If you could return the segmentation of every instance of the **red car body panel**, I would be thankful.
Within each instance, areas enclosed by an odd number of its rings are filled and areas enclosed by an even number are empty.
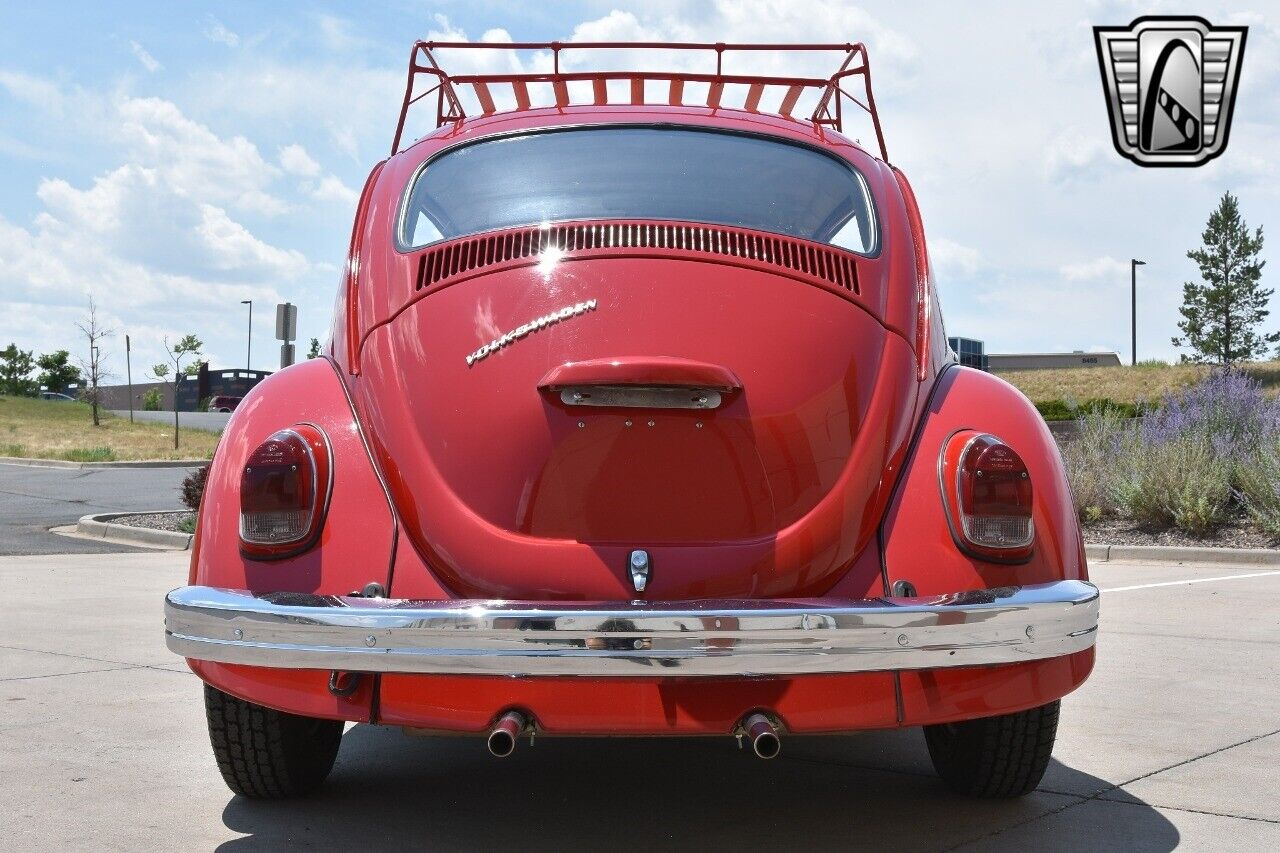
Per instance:
[[[1057,449],[1043,422],[1024,396],[994,377],[952,365],[924,251],[897,173],[842,136],[824,127],[733,109],[598,106],[524,111],[449,124],[374,169],[361,196],[326,357],[285,369],[256,386],[234,412],[212,464],[192,557],[191,584],[256,591],[346,595],[377,583],[394,599],[624,600],[635,595],[625,570],[628,550],[646,547],[655,565],[648,600],[714,598],[877,597],[906,580],[924,595],[1087,577],[1083,547]],[[393,236],[405,193],[423,163],[442,150],[493,134],[604,123],[684,125],[769,135],[819,148],[852,164],[864,176],[878,216],[880,240],[875,256],[840,255],[835,269],[820,246],[801,257],[786,238],[706,225],[756,248],[733,256],[673,244],[612,247],[565,243],[549,265],[545,255],[502,254],[516,237],[482,235],[403,252]],[[792,732],[821,732],[922,725],[1026,709],[1057,699],[1085,680],[1094,660],[1092,649],[1056,658],[976,668],[726,679],[505,677],[389,674],[364,679],[349,697],[330,693],[329,673],[191,661],[201,678],[227,693],[295,714],[462,732],[484,731],[505,709],[528,708],[543,731],[561,734],[704,734],[729,732],[746,712],[767,707]],[[320,541],[302,554],[264,563],[240,555],[238,533],[240,466],[266,436],[300,421],[318,425],[332,440],[334,488]],[[984,562],[962,554],[947,524],[938,483],[939,448],[956,429],[994,433],[1025,459],[1035,488],[1035,547],[1031,560],[1015,566]],[[725,402],[713,411],[568,407],[554,393],[561,383],[721,385]],[[469,365],[464,355],[542,315],[594,299],[598,305]]]

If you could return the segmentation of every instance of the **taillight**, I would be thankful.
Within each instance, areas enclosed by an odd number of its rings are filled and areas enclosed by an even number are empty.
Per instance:
[[[999,562],[1022,562],[1030,557],[1034,541],[1033,504],[1033,488],[1026,465],[1016,451],[994,436],[970,431],[961,431],[950,438],[944,448],[940,467],[941,485],[952,533],[963,550],[978,558]]]
[[[302,424],[274,433],[254,450],[244,464],[241,478],[240,545],[244,555],[257,559],[274,559],[293,555],[309,547],[319,534],[330,491],[332,467],[328,442],[322,431],[312,425]]]

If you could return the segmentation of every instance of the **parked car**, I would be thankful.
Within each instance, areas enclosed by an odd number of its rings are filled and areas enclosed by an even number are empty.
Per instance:
[[[918,206],[906,176],[888,161],[862,46],[801,46],[836,51],[845,62],[831,79],[688,72],[448,75],[419,42],[391,157],[374,167],[360,197],[328,355],[284,369],[255,386],[220,441],[200,510],[189,583],[166,597],[167,644],[203,679],[212,749],[228,786],[251,798],[295,795],[319,786],[331,769],[347,721],[480,737],[497,757],[536,735],[723,735],[770,759],[788,736],[918,726],[941,778],[955,790],[983,797],[1019,796],[1035,789],[1050,759],[1062,697],[1084,682],[1092,667],[1099,606],[1061,461],[1048,429],[1028,400],[999,378],[957,365],[946,341]],[[400,149],[416,81],[436,86],[438,130]],[[870,151],[841,133],[851,86],[861,80],[874,133]],[[726,53],[748,63],[761,46],[706,46],[709,64]],[[553,108],[531,104],[532,84],[551,85]],[[540,45],[558,57],[572,45]],[[802,96],[817,105],[795,117]]]
[[[75,397],[64,393],[48,391],[40,391],[40,398],[44,400],[63,402],[75,402]]]
[[[218,395],[210,398],[206,411],[228,413],[234,411],[243,398],[238,396]]]

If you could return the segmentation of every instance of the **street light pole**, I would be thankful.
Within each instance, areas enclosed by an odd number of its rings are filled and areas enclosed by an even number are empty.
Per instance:
[[[245,304],[249,306],[248,332],[248,339],[246,361],[246,371],[250,371],[251,359],[252,327],[252,310],[253,304],[252,300],[242,300],[240,304]]]
[[[1137,266],[1147,264],[1143,260],[1131,259],[1131,365],[1136,367],[1136,270]]]

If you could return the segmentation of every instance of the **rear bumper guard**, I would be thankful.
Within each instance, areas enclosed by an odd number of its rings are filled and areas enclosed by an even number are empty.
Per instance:
[[[1053,583],[979,590],[933,597],[794,601],[726,601],[547,603],[488,601],[410,601],[406,599],[318,596],[302,593],[248,593],[243,590],[190,587],[177,588],[165,598],[165,638],[171,651],[196,660],[293,669],[369,672],[429,672],[452,675],[678,676],[798,675],[992,665],[1061,656],[1092,647],[1098,624],[1098,589],[1080,579]]]
[[[1099,609],[1098,588],[1082,580],[912,598],[556,603],[493,601],[421,601],[284,593],[262,594],[200,586],[182,587],[168,594],[164,605],[168,649],[190,659],[278,668],[377,672],[527,676],[718,677],[768,675],[780,676],[1005,664],[1055,657],[1085,650],[1095,643]]]

